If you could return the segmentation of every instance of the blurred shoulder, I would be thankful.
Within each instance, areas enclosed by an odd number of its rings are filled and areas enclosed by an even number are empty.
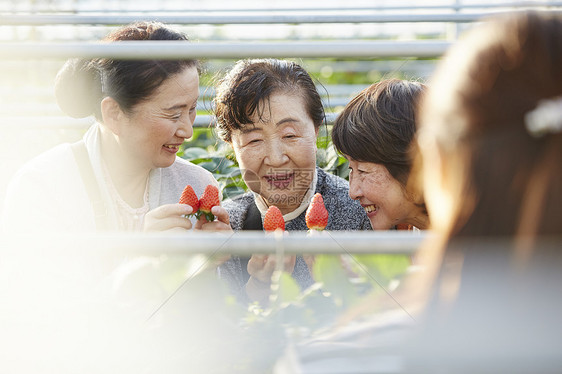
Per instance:
[[[31,183],[33,181],[40,182],[42,186],[50,183],[59,184],[58,181],[65,180],[78,173],[78,168],[69,143],[65,143],[59,145],[44,152],[25,162],[22,166],[17,169],[11,178],[11,184]]]
[[[71,147],[69,143],[63,143],[41,153],[25,163],[20,169],[20,172],[33,171],[44,173],[54,170],[63,168],[68,165],[75,164],[74,156],[73,158]]]
[[[185,172],[189,173],[193,175],[197,175],[202,176],[208,179],[212,179],[216,181],[210,172],[202,167],[198,165],[194,164],[189,161],[179,157],[176,157],[176,160],[169,169],[175,172]]]

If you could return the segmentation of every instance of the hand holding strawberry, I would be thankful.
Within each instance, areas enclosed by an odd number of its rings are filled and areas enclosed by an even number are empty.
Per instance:
[[[193,209],[191,214],[187,215],[188,216],[192,216],[197,214],[199,207],[199,201],[191,185],[187,185],[184,189],[180,198],[179,201],[180,204],[185,204],[190,205]]]
[[[285,231],[285,222],[282,214],[278,207],[274,206],[270,206],[265,215],[264,220],[263,226],[265,231],[274,231],[278,229]]]
[[[198,199],[191,185],[186,185],[179,200],[179,204],[188,204],[193,208],[192,213],[187,216],[195,216],[198,220],[203,215],[205,216],[208,222],[212,222],[215,217],[211,212],[211,209],[215,206],[219,206],[220,204],[219,192],[217,187],[213,185],[207,185],[202,196]]]
[[[197,216],[198,218],[203,215],[205,216],[208,222],[212,222],[215,217],[211,212],[212,207],[220,205],[220,201],[218,188],[213,185],[207,185],[202,196],[199,201],[199,211]]]
[[[320,193],[316,193],[313,197],[312,201],[307,209],[305,218],[307,226],[310,230],[316,230],[320,231],[324,230],[328,223],[329,214],[324,204],[323,198]]]

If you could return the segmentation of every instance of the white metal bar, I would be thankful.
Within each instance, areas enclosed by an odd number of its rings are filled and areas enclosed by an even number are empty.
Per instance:
[[[46,101],[53,97],[53,91],[52,87],[46,86],[40,87],[0,87],[0,97],[4,96],[8,99],[8,96],[15,97],[20,96],[27,99],[27,101],[40,99]],[[357,93],[370,85],[366,84],[320,84],[316,86],[319,93],[322,97],[348,97]],[[215,96],[215,88],[212,86],[200,86],[200,95],[199,99],[203,101],[197,109],[202,110],[209,109],[210,105],[209,101]],[[367,61],[363,61],[376,66],[370,70],[377,68],[375,62]],[[213,68],[208,70],[221,70]],[[312,68],[307,70],[314,71]]]
[[[57,104],[53,101],[48,103],[38,102],[32,102],[33,97],[22,97],[19,102],[11,102],[7,104],[6,102],[0,102],[0,123],[7,121],[3,118],[7,117],[11,120],[19,118],[13,114],[20,113],[26,113],[26,117],[29,118],[32,116],[60,116],[61,111]],[[349,101],[351,94],[341,97],[334,95],[330,97],[325,97],[322,92],[319,92],[322,98],[323,105],[325,109],[341,106],[345,106]],[[201,97],[196,107],[197,111],[210,112],[211,110],[211,105],[210,101],[212,97]],[[54,99],[54,97],[50,95],[49,99]],[[0,93],[0,100],[3,99]],[[2,115],[6,113],[6,117]]]
[[[134,254],[159,255],[226,254],[248,255],[254,253],[275,254],[282,245],[285,254],[346,254],[366,254],[370,253],[391,254],[413,254],[418,250],[421,244],[430,234],[429,232],[385,231],[327,231],[310,235],[303,231],[292,231],[279,235],[257,231],[245,231],[233,233],[209,233],[192,231],[184,235],[155,233],[156,234],[119,234],[95,235],[35,236],[24,237],[16,236],[5,236],[0,239],[1,248],[27,249],[34,250],[46,248],[63,251],[74,251],[78,249],[86,254],[91,251],[107,254],[117,253],[124,254],[130,252]]]
[[[93,124],[95,120],[93,117],[78,119],[62,116],[31,116],[0,116],[0,128],[51,129],[79,129],[81,128],[85,130]],[[195,120],[194,127],[207,127],[214,121],[214,117],[210,115],[198,115]]]
[[[41,129],[86,129],[91,126],[94,121],[93,117],[88,118],[78,119],[62,116],[29,116],[0,116],[0,128]],[[203,127],[214,126],[214,115],[200,115],[202,114],[196,116],[196,118],[193,127]],[[338,113],[328,113],[325,114],[327,122],[330,123],[334,121]]]
[[[558,7],[562,6],[562,2],[558,1],[521,1],[517,2],[495,2],[475,4],[459,4],[423,5],[416,3],[408,5],[380,6],[374,5],[370,7],[325,7],[280,8],[240,8],[224,6],[220,8],[211,8],[189,9],[188,13],[231,12],[260,12],[269,11],[284,12],[321,11],[335,11],[339,12],[346,11],[398,11],[403,10],[407,11],[416,10],[451,10],[474,9],[507,8],[523,8]],[[123,9],[99,9],[74,7],[76,8],[57,8],[56,12],[91,13],[122,13]],[[135,10],[134,13],[165,13],[171,12],[176,13],[186,12],[186,9],[151,9],[146,8]],[[28,7],[27,12],[36,12],[53,13],[53,6],[48,7],[37,5]],[[133,13],[133,12],[126,11],[126,13]]]
[[[214,58],[218,59],[257,58],[264,58],[268,57],[281,58],[293,57],[310,58],[330,57],[339,58],[371,58],[394,57],[436,57],[441,55],[450,47],[450,42],[418,40],[417,41],[329,41],[303,42],[299,41],[281,42],[216,42],[190,43],[179,41],[131,41],[102,44],[102,43],[75,42],[71,43],[0,43],[0,58],[5,59],[50,58],[63,59],[75,57],[90,58],[143,59],[187,59]]]
[[[411,14],[406,13],[394,14],[382,14],[378,11],[374,11],[370,14],[364,12],[347,12],[343,9],[337,12],[326,12],[322,13],[316,12],[294,14],[290,12],[272,12],[268,11],[260,13],[235,14],[227,12],[219,15],[210,13],[182,14],[169,15],[165,14],[152,15],[140,14],[110,15],[106,14],[98,15],[81,15],[55,14],[33,15],[0,15],[0,25],[60,25],[66,24],[79,25],[116,25],[145,20],[159,21],[170,24],[195,25],[206,24],[218,25],[229,24],[301,24],[334,23],[408,23],[431,22],[474,22],[491,15],[496,15],[500,12],[458,13]],[[557,12],[555,9],[549,12]]]

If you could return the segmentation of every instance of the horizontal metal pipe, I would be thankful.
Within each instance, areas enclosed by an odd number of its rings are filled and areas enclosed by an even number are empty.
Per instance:
[[[228,254],[249,255],[254,253],[273,254],[281,250],[287,254],[300,254],[304,253],[315,254],[366,254],[370,253],[393,254],[414,254],[422,243],[431,234],[428,232],[386,231],[327,231],[308,234],[302,231],[296,231],[281,233],[265,233],[261,231],[247,231],[232,233],[209,233],[192,231],[183,235],[157,234],[118,234],[96,235],[32,236],[27,237],[5,236],[0,239],[1,248],[19,250],[42,250],[46,249],[65,252],[79,250],[87,254],[96,253],[111,254],[176,255],[188,255],[197,254],[220,255]]]
[[[53,90],[51,86],[31,87],[0,87],[0,96],[11,97],[23,96],[26,100],[26,104],[31,100],[40,98],[43,100],[48,100],[53,97]],[[369,86],[368,84],[319,84],[316,87],[321,97],[329,97],[327,98],[342,97],[347,98],[359,92]],[[211,105],[209,101],[216,95],[214,86],[200,86],[199,90],[200,92],[199,100],[197,110],[203,110],[210,109]],[[377,66],[375,62],[367,61],[362,62],[366,62],[374,68]],[[351,68],[345,71],[351,70],[352,66]],[[314,71],[310,69],[308,71]]]
[[[188,13],[233,12],[255,12],[274,11],[278,12],[329,11],[375,11],[404,10],[408,11],[415,10],[449,10],[505,8],[523,8],[558,7],[562,6],[562,2],[558,1],[521,1],[517,2],[500,2],[468,4],[461,4],[421,5],[417,3],[406,5],[359,7],[324,7],[320,8],[316,7],[282,8],[233,8],[224,7],[220,9],[214,8],[189,9]],[[95,9],[89,8],[84,9],[79,7],[69,8],[58,7],[56,12],[91,13],[123,13],[123,9]],[[144,8],[133,11],[136,13],[177,13],[186,12],[186,9],[152,9]],[[48,7],[36,5],[30,6],[27,10],[28,13],[38,12],[53,13],[53,6]],[[134,13],[129,11],[125,11],[125,13]]]
[[[78,119],[62,116],[0,116],[0,128],[17,128],[28,129],[32,128],[39,129],[79,129],[81,128],[85,130],[93,124],[95,120],[91,117]],[[210,115],[198,115],[195,120],[194,127],[206,127],[214,122],[214,117]]]
[[[43,59],[48,58],[63,59],[75,57],[88,58],[147,59],[197,59],[204,58],[227,59],[250,58],[286,58],[290,57],[313,58],[329,57],[340,58],[420,57],[437,57],[443,54],[452,43],[445,41],[420,41],[329,41],[303,42],[299,41],[281,42],[215,42],[193,43],[173,41],[133,41],[109,43],[105,44],[99,43],[78,42],[66,43],[0,43],[0,59],[25,59],[32,58]]]
[[[11,128],[9,127],[24,129],[36,128],[41,129],[81,129],[79,128],[86,129],[93,124],[94,120],[92,117],[88,118],[77,119],[61,116],[0,116],[0,128]],[[214,115],[197,115],[193,127],[206,127],[214,125]],[[337,113],[326,113],[326,119],[328,123],[333,122],[337,116]]]
[[[208,24],[216,25],[231,24],[308,24],[331,23],[408,23],[431,22],[453,22],[458,23],[478,21],[484,17],[498,14],[498,12],[458,13],[410,14],[406,13],[392,14],[382,14],[377,9],[370,14],[365,11],[355,12],[348,12],[343,9],[337,12],[300,12],[296,15],[292,12],[277,12],[265,11],[260,13],[252,12],[245,14],[224,12],[224,14],[203,13],[171,15],[166,14],[150,15],[145,14],[95,15],[79,15],[57,14],[33,15],[0,15],[0,25],[60,25],[64,24],[81,25],[116,25],[145,20],[158,21],[171,24],[193,25]]]

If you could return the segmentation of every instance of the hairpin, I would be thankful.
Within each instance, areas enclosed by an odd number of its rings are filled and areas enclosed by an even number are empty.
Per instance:
[[[525,114],[525,126],[530,135],[534,137],[541,137],[549,133],[557,133],[562,131],[562,96],[553,99],[543,100],[538,103],[537,107]]]

